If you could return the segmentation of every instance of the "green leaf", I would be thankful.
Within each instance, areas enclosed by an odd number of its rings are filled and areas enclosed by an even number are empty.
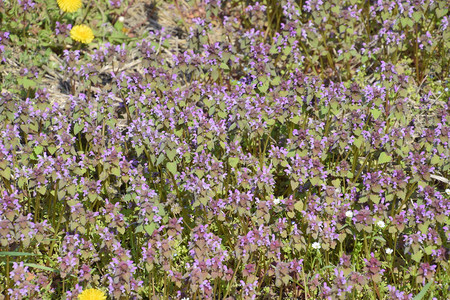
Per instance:
[[[35,256],[37,255],[33,253],[21,252],[11,252],[5,251],[7,252],[0,252],[0,256],[16,256],[14,257],[21,256]]]
[[[260,92],[264,93],[268,90],[269,86],[269,85],[267,82],[265,83],[258,88]]]
[[[383,164],[391,161],[392,159],[393,158],[384,152],[382,152],[379,157],[378,160],[378,164]]]
[[[77,123],[77,124],[74,125],[74,135],[77,135],[83,128],[83,126],[82,125]]]
[[[116,175],[114,176],[120,177],[121,175],[121,173],[120,168],[116,167],[112,168],[111,169],[111,174]]]
[[[420,251],[418,251],[418,252],[413,255],[412,254],[412,259],[417,262],[420,262],[423,256],[423,253]]]
[[[412,27],[414,24],[413,20],[409,18],[401,18],[400,21],[403,27],[409,26],[407,27]]]
[[[219,75],[219,73],[217,69],[215,67],[211,73],[211,74],[213,81],[216,81],[218,79]]]
[[[163,153],[161,153],[158,157],[157,161],[156,162],[156,166],[160,165],[163,161],[164,161],[165,157]]]
[[[177,154],[176,149],[174,149],[166,151],[166,154],[169,160],[172,161],[173,161],[175,157]]]
[[[204,175],[204,171],[200,169],[196,169],[195,172],[195,173],[197,176],[197,177],[201,179],[201,177],[202,179]]]
[[[146,232],[150,235],[152,235],[154,231],[156,228],[156,224],[152,222],[152,223],[145,225],[144,224],[144,228],[145,232]]]
[[[114,28],[119,31],[123,31],[122,30],[124,26],[124,24],[122,22],[118,21],[114,24]]]
[[[50,146],[46,149],[50,152],[49,153],[53,155],[56,151],[58,149],[54,146]]]
[[[272,85],[276,86],[280,84],[281,80],[282,79],[278,76],[277,75],[274,79],[273,77],[271,84],[272,82]]]
[[[440,164],[441,162],[441,160],[439,156],[438,155],[434,155],[431,160],[431,164],[434,165]]]
[[[6,180],[10,180],[11,175],[11,171],[9,167],[5,168],[5,169],[0,171],[1,176],[5,178]]]
[[[295,210],[299,211],[299,212],[303,210],[303,202],[299,200],[294,204],[294,206]]]
[[[424,298],[422,297],[424,297],[431,286],[432,284],[432,282],[428,282],[422,289],[419,294],[414,297],[413,300],[420,300]]]
[[[229,66],[225,63],[221,63],[220,66],[221,69],[225,70],[229,70]]]
[[[322,182],[321,178],[316,176],[317,177],[314,177],[310,178],[310,181],[313,186],[318,186],[322,184]]]
[[[141,224],[137,226],[135,230],[135,233],[139,233],[143,231],[143,225]]]
[[[417,22],[421,19],[422,15],[422,13],[418,11],[415,11],[413,14],[413,19]]]
[[[427,255],[431,255],[431,254],[434,249],[432,245],[429,246],[424,249],[424,250]]]
[[[237,168],[236,167],[239,162],[239,158],[237,157],[230,157],[228,160],[228,161],[231,167],[232,166],[233,168]]]
[[[225,63],[227,63],[231,57],[232,54],[229,52],[226,52],[222,53],[222,61]]]
[[[26,89],[30,88],[34,88],[36,86],[36,82],[25,77],[24,77],[17,79],[17,82],[21,85]]]
[[[381,115],[381,111],[378,109],[371,109],[370,112],[371,112],[373,117],[375,118],[373,119],[379,119],[377,118]]]
[[[175,162],[170,162],[166,164],[167,170],[174,175],[178,174],[177,173],[177,163]]]
[[[364,140],[362,136],[358,137],[358,138],[354,140],[353,144],[358,148],[360,148]]]
[[[271,125],[275,124],[276,120],[272,118],[268,119],[267,119],[266,123],[268,124],[266,125],[273,126]]]
[[[276,45],[272,45],[271,49],[269,51],[270,54],[277,54],[278,53],[278,49],[277,49]]]
[[[436,10],[436,14],[437,18],[440,18],[443,17],[448,11],[449,10],[444,8],[444,9],[439,8],[437,9]]]
[[[386,243],[386,240],[381,236],[375,236],[374,239],[377,240],[382,241],[380,242]]]
[[[35,154],[38,155],[42,153],[43,151],[43,147],[39,145],[35,147],[34,148],[33,150]]]
[[[29,267],[41,269],[46,271],[57,272],[55,273],[60,272],[56,269],[45,266],[40,265],[33,263],[24,263],[24,265]]]

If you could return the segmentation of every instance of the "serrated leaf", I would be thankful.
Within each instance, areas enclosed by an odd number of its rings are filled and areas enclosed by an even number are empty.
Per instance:
[[[274,79],[273,77],[271,84],[272,82],[272,85],[276,86],[280,84],[281,80],[282,79],[278,76],[277,75]]]
[[[316,176],[317,177],[310,178],[310,181],[313,186],[318,186],[322,184],[322,182],[321,178]]]
[[[268,119],[266,122],[269,126],[273,126],[271,125],[275,124],[276,120],[272,118]]]
[[[412,259],[417,262],[420,262],[423,256],[423,253],[420,251],[416,252],[413,256],[412,254]]]
[[[271,49],[269,51],[270,54],[274,54],[278,53],[278,51],[276,45],[272,45]]]
[[[219,76],[219,72],[218,71],[215,67],[211,73],[212,78],[215,82],[217,80]]]
[[[2,176],[3,177],[7,180],[10,180],[11,176],[11,171],[9,167],[6,168],[0,172],[0,173]]]
[[[299,211],[299,212],[303,210],[303,202],[299,200],[294,204],[294,206],[295,210]]]
[[[177,153],[176,149],[174,149],[166,151],[166,154],[169,160],[172,161],[173,161]]]
[[[236,167],[239,162],[239,158],[237,157],[230,157],[228,160],[228,161],[231,167],[232,166],[233,168],[237,168]]]
[[[415,11],[413,14],[413,19],[417,22],[421,19],[422,15],[422,13],[418,11]]]
[[[121,173],[120,168],[114,167],[116,168],[112,168],[111,170],[111,174],[116,175],[114,176],[120,177],[121,175]]]
[[[33,152],[37,155],[41,154],[43,151],[43,147],[39,145],[35,147],[34,146]]]
[[[80,124],[76,123],[74,126],[74,135],[77,135],[83,128],[84,127]]]
[[[220,66],[220,68],[225,70],[229,70],[229,66],[225,63],[221,63]]]
[[[58,149],[54,146],[50,146],[46,149],[50,152],[49,153],[53,155],[56,151]]]
[[[435,10],[437,18],[440,18],[445,15],[448,11],[448,9],[443,8],[445,9],[438,8],[437,10],[436,8],[436,12]]]
[[[156,228],[156,224],[152,222],[153,223],[148,224],[143,226],[143,228],[145,231],[146,232],[150,235],[152,235]]]
[[[197,177],[201,179],[201,177],[202,179],[204,175],[204,171],[200,169],[196,169],[195,172],[195,173],[197,176]]]
[[[441,160],[439,156],[438,155],[434,155],[431,160],[431,164],[436,165],[441,163]]]
[[[229,52],[223,52],[222,55],[222,59],[224,63],[227,63],[231,57],[232,54]]]
[[[378,164],[383,164],[391,161],[392,159],[393,158],[384,152],[382,152],[379,157],[378,160]]]
[[[23,77],[18,79],[17,78],[17,82],[25,88],[25,89],[32,88],[36,87],[36,82],[25,77]]]
[[[164,161],[165,157],[163,153],[161,153],[158,157],[157,161],[156,162],[156,166],[160,165],[163,161]]]
[[[269,85],[267,82],[263,84],[258,88],[260,92],[264,93],[268,90],[269,86]]]
[[[353,144],[358,148],[360,148],[364,140],[362,136],[359,137],[353,141]]]
[[[170,162],[166,164],[167,169],[171,174],[176,175],[177,173],[177,163],[175,162]]]
[[[377,118],[381,115],[381,111],[378,109],[371,109],[370,112],[371,112],[373,117],[375,118],[373,119],[379,119]]]
[[[135,230],[135,233],[139,233],[143,231],[143,225],[141,224],[137,226]]]

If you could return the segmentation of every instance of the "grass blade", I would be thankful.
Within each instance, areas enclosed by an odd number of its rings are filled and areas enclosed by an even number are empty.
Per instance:
[[[45,266],[40,265],[33,263],[24,263],[24,266],[32,267],[33,268],[37,268],[42,270],[54,272],[58,272],[58,270],[56,269]]]
[[[421,300],[425,295],[431,286],[432,284],[432,282],[430,282],[426,284],[422,289],[419,294],[418,294],[412,299],[415,300]]]

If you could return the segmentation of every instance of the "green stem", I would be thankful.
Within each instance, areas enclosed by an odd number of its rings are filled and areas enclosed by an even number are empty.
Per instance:
[[[226,292],[224,297],[222,298],[225,299],[226,299],[228,295],[232,284],[238,271],[238,269],[241,263],[241,259],[240,258],[233,274],[232,279],[228,282]]]
[[[417,42],[418,36],[418,32],[417,23],[414,28],[415,28],[415,40],[414,47],[415,45],[414,51],[414,55],[416,74],[416,78],[418,85],[420,82],[420,78],[419,61],[419,57],[418,40]]]
[[[401,212],[403,205],[407,202],[409,198],[416,189],[418,185],[417,183],[418,182],[414,183],[410,190],[406,195],[402,202],[398,208],[395,214],[396,215],[397,215]]]
[[[61,210],[59,219],[57,225],[55,229],[55,233],[54,233],[51,245],[49,250],[49,254],[48,257],[51,258],[53,251],[57,238],[58,232],[59,234],[59,229],[61,224],[63,215],[66,208],[66,204],[65,197],[64,198],[63,205],[63,209]]]

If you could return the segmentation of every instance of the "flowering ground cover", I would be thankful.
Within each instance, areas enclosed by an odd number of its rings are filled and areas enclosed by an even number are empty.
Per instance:
[[[450,299],[450,208],[450,83],[450,34],[448,1],[442,0],[364,1],[360,0],[254,1],[230,0],[162,1],[0,0],[0,299]],[[171,28],[162,26],[164,14],[170,14]],[[141,12],[142,20],[131,22],[132,12]]]

